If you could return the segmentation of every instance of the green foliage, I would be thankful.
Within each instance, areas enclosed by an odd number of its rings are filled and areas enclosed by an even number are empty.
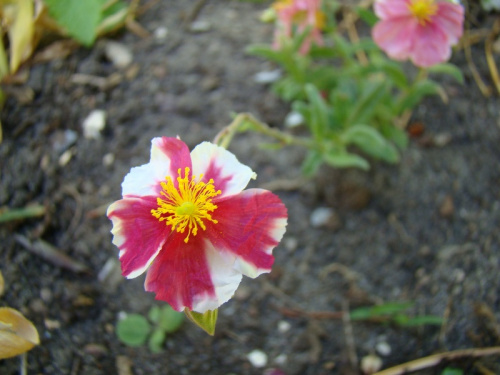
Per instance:
[[[143,345],[146,341],[151,329],[150,325],[146,318],[141,315],[137,314],[128,314],[127,317],[119,321],[116,328],[116,332],[119,339],[125,344],[129,346],[135,347]]]
[[[451,367],[446,367],[441,373],[441,375],[462,375],[464,374],[463,370]]]
[[[84,45],[89,46],[93,44],[99,33],[106,32],[115,28],[117,24],[123,23],[128,9],[127,5],[123,2],[118,0],[44,0],[49,10],[50,16],[66,31],[68,35],[75,39]]]
[[[413,306],[413,303],[409,302],[391,302],[389,303],[367,307],[363,307],[355,309],[350,312],[350,316],[351,320],[372,320],[392,323],[400,326],[411,327],[427,325],[443,325],[443,318],[436,316],[423,316],[411,317],[404,312]]]
[[[415,78],[410,78],[400,62],[390,60],[369,37],[353,42],[339,33],[334,15],[338,2],[334,0],[323,0],[323,7],[327,24],[323,31],[324,44],[319,46],[313,44],[308,54],[301,53],[301,47],[312,30],[308,29],[296,33],[292,37],[280,39],[280,49],[267,45],[254,45],[246,49],[248,53],[271,61],[279,65],[284,73],[281,79],[273,84],[272,89],[283,100],[290,103],[293,110],[302,115],[310,135],[309,152],[301,168],[306,175],[313,175],[323,162],[337,168],[353,168],[369,169],[368,157],[390,163],[397,163],[400,159],[399,153],[407,147],[408,137],[404,129],[409,113],[428,95],[439,95],[446,100],[443,88],[428,76],[436,74],[446,74],[463,83],[463,76],[458,68],[448,63],[440,64],[414,74]],[[354,8],[357,15],[371,28],[377,21],[377,17],[372,11],[364,8]]]
[[[183,323],[184,319],[183,313],[178,312],[172,309],[168,304],[162,307],[153,306],[148,313],[149,322],[144,316],[137,314],[130,314],[117,323],[116,332],[117,336],[121,342],[129,346],[134,347],[142,346],[147,342],[151,352],[156,353],[161,352],[163,345],[168,334],[177,331]]]

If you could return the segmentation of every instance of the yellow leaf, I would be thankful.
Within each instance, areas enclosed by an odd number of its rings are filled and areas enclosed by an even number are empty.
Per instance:
[[[216,323],[218,315],[218,309],[208,311],[204,313],[200,313],[192,311],[187,308],[183,311],[190,320],[201,328],[210,335],[212,336],[214,335]]]
[[[31,349],[40,342],[38,333],[34,325],[28,320],[18,311],[11,308],[6,307],[4,308],[0,308],[0,359],[12,357],[23,353]]]
[[[4,287],[5,287],[4,283],[4,279],[1,270],[0,273],[0,298],[3,295],[4,291]],[[1,138],[0,140],[1,142]]]
[[[18,0],[16,10],[15,8],[13,21],[8,30],[10,42],[10,52],[11,56],[10,61],[10,68],[12,75],[16,71],[23,60],[30,56],[34,31],[34,21],[33,17],[34,13],[33,4],[33,0]]]

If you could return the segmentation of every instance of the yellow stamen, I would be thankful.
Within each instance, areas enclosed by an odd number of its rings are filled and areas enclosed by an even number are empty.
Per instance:
[[[160,221],[165,221],[166,225],[171,225],[173,230],[182,233],[188,228],[188,233],[184,241],[186,244],[189,240],[190,235],[196,236],[199,226],[205,231],[206,227],[203,220],[208,220],[217,225],[217,220],[213,219],[210,213],[218,207],[212,203],[212,198],[220,194],[220,190],[215,191],[213,178],[206,183],[201,181],[203,175],[199,176],[198,182],[196,182],[195,177],[189,178],[190,167],[186,167],[184,171],[184,178],[181,174],[181,169],[178,170],[178,178],[177,176],[178,187],[176,188],[170,176],[166,176],[166,182],[161,182],[162,189],[161,194],[166,199],[157,198],[158,208],[151,210],[152,215]]]
[[[413,14],[418,20],[421,25],[424,25],[430,22],[431,18],[437,11],[439,7],[435,4],[435,0],[412,0],[408,6],[410,10]]]

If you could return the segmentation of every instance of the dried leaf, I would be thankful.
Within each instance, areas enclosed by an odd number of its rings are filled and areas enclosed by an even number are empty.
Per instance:
[[[216,323],[218,315],[218,309],[213,310],[209,310],[204,313],[200,313],[192,311],[187,308],[183,311],[190,320],[201,328],[210,335],[212,336],[214,335]]]
[[[31,45],[34,33],[33,22],[33,18],[34,12],[32,0],[18,0],[16,9],[11,10],[14,15],[12,25],[8,30],[11,48],[10,70],[12,74],[17,70],[22,61],[31,54]]]
[[[6,307],[4,308],[0,308],[0,359],[16,356],[28,351],[40,343],[38,333],[34,325],[18,311],[11,308]]]
[[[5,286],[4,281],[4,280],[1,270],[0,273],[0,298],[3,295]]]

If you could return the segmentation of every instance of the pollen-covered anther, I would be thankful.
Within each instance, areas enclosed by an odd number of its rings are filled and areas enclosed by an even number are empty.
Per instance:
[[[436,5],[434,0],[412,0],[408,6],[410,10],[413,14],[418,20],[421,25],[425,25],[430,21],[432,16],[435,15],[439,7]]]
[[[188,232],[184,242],[187,243],[191,234],[196,237],[198,230],[198,226],[204,230],[206,229],[205,220],[211,221],[212,223],[217,224],[217,220],[213,219],[210,213],[216,211],[217,207],[211,200],[222,192],[219,190],[215,190],[214,182],[211,178],[208,182],[202,182],[203,174],[197,180],[194,176],[190,178],[190,167],[184,168],[184,178],[180,169],[178,170],[177,187],[174,184],[171,177],[167,176],[165,181],[161,183],[162,190],[161,195],[165,198],[157,198],[158,208],[151,210],[152,215],[160,221],[165,221],[166,225],[170,225],[176,232],[184,233],[187,228]]]

